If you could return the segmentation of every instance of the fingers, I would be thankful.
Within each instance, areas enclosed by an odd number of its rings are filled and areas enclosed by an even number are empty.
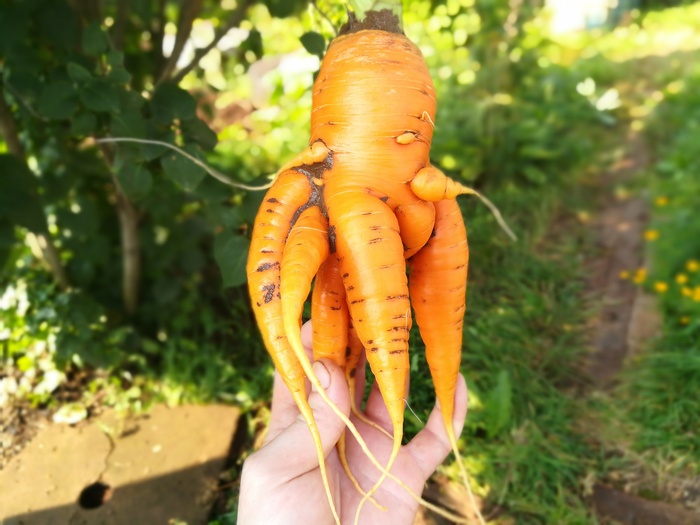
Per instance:
[[[258,467],[262,471],[272,468],[277,476],[287,479],[295,478],[318,467],[319,461],[311,433],[303,417],[298,416],[291,425],[282,431],[261,449],[250,457],[254,468]],[[322,441],[324,458],[328,455],[337,442],[344,428],[344,424],[323,400],[318,392],[314,390],[308,398]],[[349,412],[349,397],[347,385],[341,369],[328,360],[322,360],[314,363],[314,370],[330,398],[346,416]]]
[[[365,415],[370,419],[386,430],[391,433],[393,429],[393,426],[387,408],[380,390],[376,381],[372,385],[367,401],[365,409]]]
[[[376,381],[375,381],[372,386],[366,405],[365,411],[365,415],[374,421],[379,425],[390,433],[393,431],[393,425],[381,392]],[[410,385],[410,376],[407,380],[407,389]],[[404,392],[404,396],[407,396],[408,392]]]
[[[405,447],[414,458],[421,469],[425,480],[427,480],[444,460],[452,449],[445,428],[439,406],[437,402],[424,428]],[[465,378],[460,373],[455,395],[455,408],[453,418],[453,427],[457,438],[461,434],[466,417],[468,401],[468,394]]]
[[[311,321],[307,321],[301,328],[301,337],[303,345],[309,356],[311,359],[312,353],[312,326]]]
[[[274,376],[271,413],[269,426],[263,444],[266,444],[275,438],[286,428],[293,423],[299,414],[299,410],[291,395],[290,391],[277,371],[275,371]]]

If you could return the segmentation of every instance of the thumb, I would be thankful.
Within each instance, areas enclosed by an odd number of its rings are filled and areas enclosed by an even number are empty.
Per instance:
[[[320,432],[324,450],[324,456],[327,456],[336,444],[346,425],[313,386],[309,399],[309,403]],[[349,391],[345,375],[341,369],[330,360],[320,360],[313,363],[313,369],[330,400],[338,406],[342,413],[348,416],[350,411]]]
[[[307,420],[302,412],[293,423],[254,455],[263,455],[274,463],[276,475],[292,479],[319,467],[318,453]],[[324,458],[327,457],[338,441],[345,425],[316,390],[312,389],[309,399],[313,419],[318,429],[322,444]],[[350,410],[349,393],[344,374],[338,366],[327,360],[314,362],[313,369],[330,400],[347,416]],[[259,457],[258,461],[264,459]]]

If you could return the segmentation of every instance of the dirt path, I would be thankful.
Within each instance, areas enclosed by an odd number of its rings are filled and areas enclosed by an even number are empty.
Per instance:
[[[588,373],[596,388],[607,389],[613,385],[630,352],[630,339],[635,341],[637,351],[640,342],[655,336],[660,324],[654,305],[646,302],[645,313],[640,312],[640,301],[643,295],[632,281],[619,278],[622,272],[641,268],[644,263],[644,248],[643,235],[649,219],[649,205],[642,196],[615,195],[615,189],[630,184],[648,167],[649,159],[646,145],[638,135],[634,134],[628,138],[625,155],[602,177],[601,184],[604,188],[603,208],[597,215],[598,219],[595,226],[599,254],[591,263],[591,280],[589,288],[593,301],[601,305],[599,314],[593,321],[593,350],[588,367]],[[645,327],[636,317],[635,313],[650,318]]]
[[[642,351],[661,331],[661,317],[654,297],[647,294],[629,279],[620,279],[620,273],[650,266],[644,252],[644,232],[647,228],[650,212],[648,201],[642,196],[615,195],[615,189],[633,184],[650,166],[648,147],[640,136],[633,134],[627,139],[626,154],[602,178],[601,183],[606,194],[598,220],[595,226],[600,253],[591,264],[593,278],[589,284],[592,299],[601,305],[598,314],[591,324],[592,351],[587,368],[594,390],[608,391],[615,385],[627,361]],[[700,525],[700,514],[676,504],[642,498],[599,483],[594,486],[591,503],[598,515],[623,525]]]

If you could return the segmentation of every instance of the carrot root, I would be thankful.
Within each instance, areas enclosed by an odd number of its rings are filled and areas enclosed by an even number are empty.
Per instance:
[[[514,242],[518,239],[503,218],[497,207],[486,197],[477,191],[462,184],[448,177],[441,171],[433,166],[427,166],[419,171],[413,179],[409,183],[412,190],[420,199],[431,202],[436,202],[445,199],[453,199],[460,195],[469,194],[474,195],[482,201],[489,209],[496,219],[499,225],[504,231]]]

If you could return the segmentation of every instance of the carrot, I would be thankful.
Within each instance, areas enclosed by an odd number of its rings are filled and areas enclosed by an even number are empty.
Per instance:
[[[311,307],[311,317],[314,321],[313,325],[312,342],[314,360],[325,358],[330,360],[343,369],[345,369],[349,348],[348,343],[349,317],[344,288],[335,255],[330,255],[322,265],[317,273],[313,291]]]
[[[451,219],[443,218],[444,199],[475,191],[451,181],[428,162],[436,108],[435,91],[425,62],[418,48],[398,29],[384,25],[382,30],[355,27],[333,41],[327,51],[313,88],[310,147],[284,167],[298,175],[291,191],[309,196],[284,218],[289,235],[283,255],[277,250],[275,261],[281,268],[281,318],[276,315],[260,320],[276,325],[263,333],[284,334],[306,376],[324,400],[347,426],[380,474],[378,481],[366,494],[356,512],[357,522],[363,502],[370,498],[387,476],[421,500],[390,472],[401,446],[409,370],[408,341],[412,319],[405,259],[432,274],[430,263],[417,264],[438,249],[443,259],[450,257],[430,238],[435,228],[446,229]],[[329,269],[322,263],[336,258],[349,312],[349,320],[357,336],[354,348],[363,347],[388,411],[393,430],[391,455],[383,466],[376,460],[353,424],[325,394],[300,341],[300,317],[315,274],[319,271],[320,295],[330,289]],[[338,343],[346,338],[346,324],[342,317],[336,321],[338,341],[329,335],[315,336],[319,353],[326,341],[339,362]],[[323,299],[313,314],[320,319],[336,318],[324,309],[341,308],[336,299]],[[297,220],[312,220],[312,226],[300,229],[293,224]],[[259,251],[252,255],[254,267],[263,254]],[[418,293],[427,293],[425,285],[415,284]],[[443,398],[450,385],[439,386]],[[434,289],[448,291],[444,283]],[[450,352],[462,353],[452,345]],[[453,449],[457,440],[452,430]],[[252,236],[258,235],[257,223]],[[354,367],[345,368],[348,375]]]
[[[421,169],[409,183],[411,188],[416,195],[425,201],[434,202],[444,199],[452,199],[460,195],[471,194],[479,198],[489,209],[496,219],[499,225],[512,240],[517,240],[517,238],[505,221],[496,206],[487,198],[477,191],[453,180],[448,177],[438,169],[432,166],[427,166]]]
[[[355,400],[355,381],[356,367],[364,348],[356,333],[350,317],[346,300],[346,293],[337,259],[331,254],[321,266],[316,276],[312,297],[311,317],[314,321],[313,326],[313,354],[315,360],[322,358],[330,359],[344,371],[350,392],[351,410],[358,419],[388,435],[384,429],[366,417],[357,407]]]
[[[446,431],[465,485],[469,491],[472,505],[476,509],[467,474],[459,452],[453,425],[455,391],[459,374],[462,348],[463,321],[465,312],[469,253],[466,230],[460,209],[454,199],[435,202],[436,216],[434,229],[429,241],[408,263],[410,274],[409,287],[417,324],[426,348],[426,355]],[[483,521],[477,510],[478,517]]]
[[[420,200],[414,202],[408,203],[396,207],[394,211],[398,220],[402,241],[404,245],[404,256],[407,260],[421,249],[425,244],[430,236],[435,219],[435,210],[432,203]]]

